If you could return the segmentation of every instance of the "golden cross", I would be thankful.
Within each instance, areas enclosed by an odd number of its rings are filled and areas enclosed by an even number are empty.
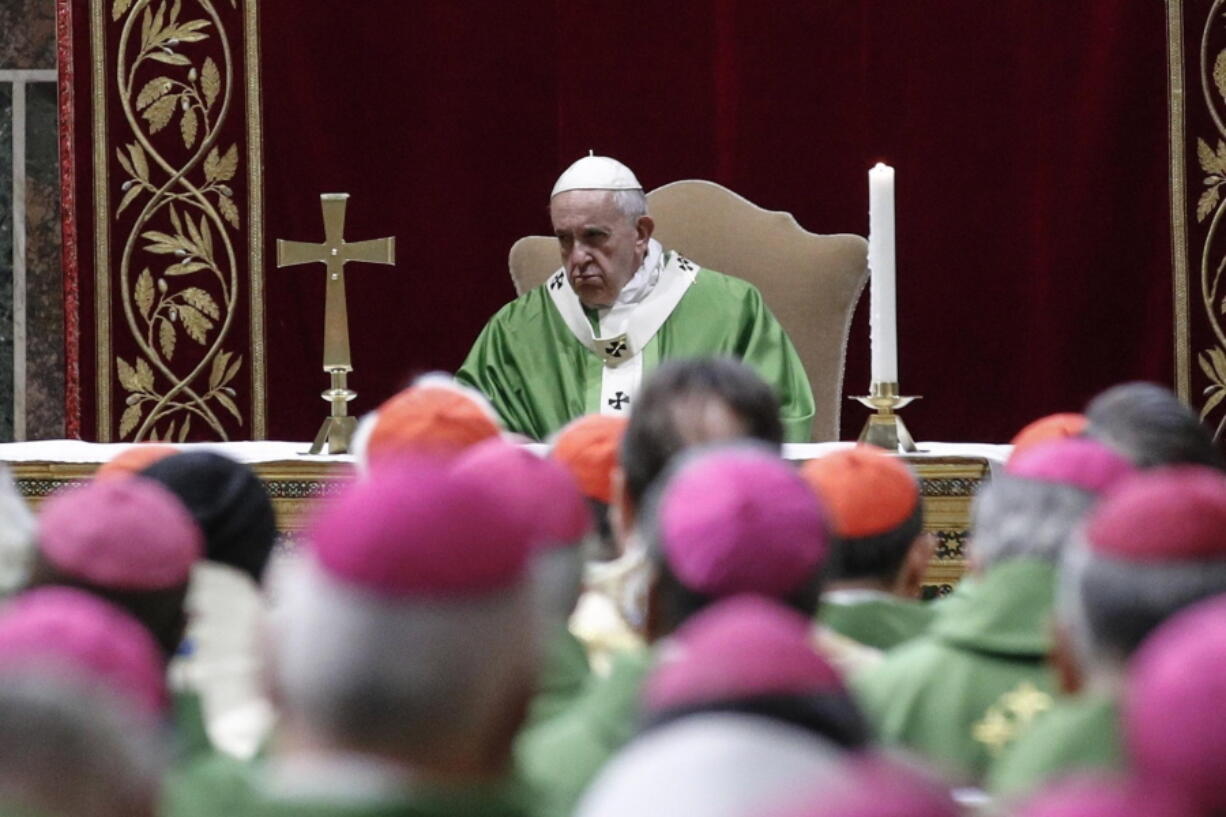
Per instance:
[[[350,352],[343,265],[350,261],[385,264],[394,264],[395,238],[391,237],[348,243],[342,238],[348,193],[330,193],[320,195],[325,231],[325,242],[318,243],[277,240],[277,268],[320,261],[327,266],[324,330],[323,370],[331,376],[330,388],[321,395],[333,408],[315,440],[309,453],[319,453],[326,443],[330,454],[345,453],[356,423],[355,419],[347,415],[347,403],[357,395],[347,388],[346,375],[353,370]]]

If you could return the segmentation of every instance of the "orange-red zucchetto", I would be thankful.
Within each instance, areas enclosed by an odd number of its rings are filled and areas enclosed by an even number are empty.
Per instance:
[[[801,466],[801,475],[822,500],[832,519],[835,532],[840,538],[860,538],[882,534],[895,529],[913,515],[920,500],[920,489],[917,479],[903,462],[872,446],[858,445],[852,448],[835,452],[806,462]]]

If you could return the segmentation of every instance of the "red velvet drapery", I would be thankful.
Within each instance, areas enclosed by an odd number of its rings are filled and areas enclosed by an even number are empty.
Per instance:
[[[1002,441],[1039,413],[1079,408],[1095,391],[1126,378],[1171,382],[1173,357],[1168,173],[1165,12],[1162,4],[1115,0],[1056,3],[1010,0],[748,2],[725,0],[639,4],[533,0],[498,4],[450,0],[265,0],[260,7],[267,245],[268,433],[273,438],[311,438],[324,412],[320,358],[323,284],[321,268],[274,269],[272,238],[321,240],[319,192],[349,191],[348,239],[397,235],[398,267],[351,266],[348,281],[357,412],[371,408],[416,371],[455,368],[486,319],[513,294],[504,259],[515,237],[548,231],[545,198],[558,171],[591,148],[626,161],[649,188],[680,178],[712,178],[770,209],[789,210],[808,230],[865,233],[868,167],[881,158],[897,166],[900,366],[903,390],[926,396],[906,412],[910,427],[922,439]],[[868,384],[867,322],[861,307],[848,354],[847,391],[861,394]],[[844,409],[845,437],[858,432],[864,410],[850,403]]]

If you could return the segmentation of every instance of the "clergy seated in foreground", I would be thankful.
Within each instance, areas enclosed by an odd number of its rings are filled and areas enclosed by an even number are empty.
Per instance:
[[[664,360],[692,357],[734,357],[752,366],[778,393],[787,441],[808,442],[816,408],[809,382],[795,349],[753,285],[705,268],[656,242],[644,192],[629,167],[607,157],[588,156],[576,162],[558,178],[551,195],[550,216],[560,246],[562,265],[545,283],[504,306],[487,324],[455,376],[488,395],[508,429],[542,440],[574,418],[587,413],[627,414],[635,405],[645,376]]]
[[[992,792],[1006,799],[1018,798],[1059,777],[1090,771],[1122,771],[1125,764],[1118,717],[1126,666],[1135,650],[1167,618],[1197,601],[1226,592],[1226,476],[1209,467],[1185,465],[1177,468],[1155,469],[1134,477],[1106,498],[1071,544],[1061,571],[1058,613],[1060,635],[1057,658],[1064,694],[993,764],[988,781]]]
[[[1055,591],[1056,565],[1072,532],[1101,494],[1133,470],[1126,460],[1103,445],[1090,440],[1068,439],[1038,447],[1013,461],[978,493],[973,507],[971,571],[948,598],[942,601],[926,633],[890,651],[880,665],[852,679],[861,704],[883,741],[908,747],[961,782],[979,784],[994,758],[1051,705],[1056,680],[1046,662],[1052,645],[1049,623]]]
[[[282,716],[273,749],[251,774],[212,790],[189,814],[236,817],[263,815],[350,817],[506,817],[523,813],[513,785],[507,782],[511,740],[521,722],[533,685],[538,644],[529,571],[532,539],[519,514],[478,480],[438,461],[407,459],[382,463],[369,479],[355,481],[316,518],[306,552],[288,570],[281,586],[282,600],[271,624],[272,681]]]
[[[869,647],[886,650],[923,633],[931,620],[933,608],[919,601],[922,579],[933,550],[932,535],[923,532],[923,513],[918,480],[903,462],[873,447],[860,445],[806,462],[800,472],[818,494],[831,516],[835,535],[831,563],[819,613],[820,622],[836,632]]]
[[[771,451],[743,443],[693,454],[663,477],[638,520],[642,538],[630,555],[649,558],[631,582],[643,590],[645,609],[632,610],[649,644],[665,638],[706,605],[744,593],[777,599],[808,617],[816,608],[822,566],[828,546],[823,514],[816,498],[791,467]],[[565,713],[521,736],[516,745],[516,761],[527,782],[537,791],[542,817],[567,817],[596,773],[636,732],[640,717],[640,695],[654,652],[640,649],[617,657],[608,676],[592,684]]]

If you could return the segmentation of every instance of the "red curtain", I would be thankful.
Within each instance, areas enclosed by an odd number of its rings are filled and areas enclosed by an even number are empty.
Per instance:
[[[756,2],[723,0],[666,3],[520,2],[269,0],[260,4],[267,242],[268,429],[272,438],[309,439],[327,408],[321,400],[322,266],[275,270],[272,239],[322,240],[318,193],[349,191],[348,240],[396,235],[397,267],[349,266],[348,288],[357,412],[370,409],[417,371],[456,368],[488,316],[513,296],[505,256],[515,237],[548,232],[547,193],[558,172],[589,149],[627,161],[648,188],[681,178],[712,178],[767,208],[791,211],[810,231],[866,233],[866,170],[881,158],[897,167],[900,371],[904,393],[925,395],[905,416],[919,439],[1001,441],[1042,412],[1079,409],[1094,392],[1123,379],[1171,380],[1173,358],[1164,4],[1117,0],[1064,3],[1005,0]],[[848,353],[846,391],[861,394],[868,386],[867,306],[860,307]],[[844,437],[857,433],[864,410],[850,403],[844,409]]]

